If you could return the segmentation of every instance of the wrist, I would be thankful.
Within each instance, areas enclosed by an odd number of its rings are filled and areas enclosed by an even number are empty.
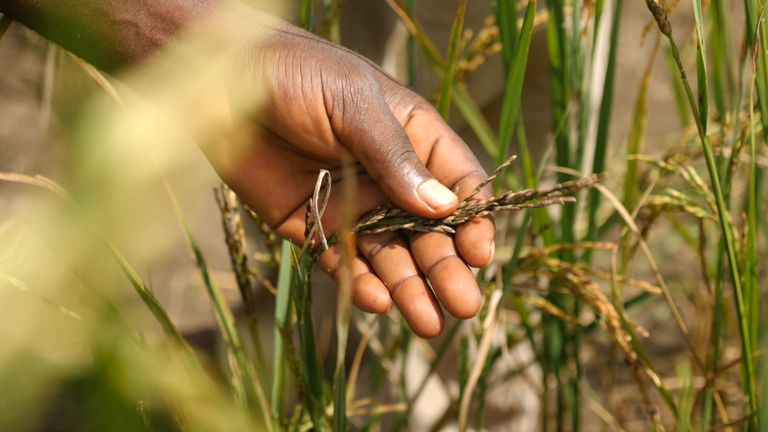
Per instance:
[[[125,2],[117,2],[117,6],[109,11],[111,24],[103,32],[115,32],[115,39],[112,45],[113,55],[119,66],[129,66],[139,63],[180,37],[186,30],[207,19],[215,12],[222,0],[177,0],[171,1],[134,0]]]
[[[143,0],[3,0],[0,4],[0,11],[41,34],[45,37],[102,69],[113,70],[141,62],[174,39],[186,29],[209,16],[223,0],[171,0],[165,1]]]

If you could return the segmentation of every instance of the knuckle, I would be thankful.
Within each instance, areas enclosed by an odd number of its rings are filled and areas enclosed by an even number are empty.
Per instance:
[[[377,235],[363,236],[358,241],[363,253],[368,261],[373,262],[381,252],[383,252],[394,247],[406,247],[405,243],[399,235],[393,232],[388,232]]]
[[[411,111],[415,113],[420,113],[439,116],[439,114],[434,106],[421,96],[422,95],[415,94],[414,99],[412,103]]]
[[[439,258],[426,269],[425,273],[429,279],[433,278],[433,272],[443,265],[447,264],[448,265],[453,264],[457,260],[463,264],[463,262],[456,253],[449,253]]]
[[[463,175],[450,186],[451,189],[457,191],[459,196],[464,196],[468,194],[478,186],[482,181],[488,177],[487,173],[481,167],[476,167]],[[491,197],[491,185],[487,183],[474,198],[486,199]]]

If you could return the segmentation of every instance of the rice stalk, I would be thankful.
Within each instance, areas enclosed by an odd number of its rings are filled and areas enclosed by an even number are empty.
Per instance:
[[[326,412],[326,394],[323,388],[324,369],[317,352],[314,325],[311,308],[311,271],[321,253],[328,249],[331,243],[326,237],[322,226],[321,219],[329,200],[331,180],[328,170],[321,170],[312,198],[307,203],[305,235],[305,243],[293,261],[295,262],[291,280],[291,296],[296,317],[296,325],[299,336],[302,375],[295,377],[307,385],[303,394],[304,409],[309,413],[313,428],[320,431],[331,430],[332,425]],[[282,335],[285,341],[289,338],[290,334],[286,332]],[[339,393],[347,387],[336,388]],[[336,235],[334,239],[339,240],[340,236]],[[319,236],[319,245],[315,240]]]
[[[663,170],[676,174],[682,179],[700,196],[704,199],[708,207],[708,211],[715,215],[717,214],[717,206],[715,197],[711,189],[703,180],[695,169],[690,165],[683,166],[682,164],[674,161],[654,158],[643,155],[630,155],[628,158],[632,160],[640,161],[652,164]],[[677,194],[672,192],[678,198],[683,197],[682,193]],[[686,196],[685,201],[692,202],[693,200]],[[675,190],[671,188],[667,188],[667,192]]]
[[[342,210],[342,221],[341,228],[343,232],[340,243],[342,250],[341,268],[337,271],[338,289],[336,313],[336,364],[334,374],[334,430],[348,430],[346,405],[348,398],[346,368],[346,354],[350,322],[352,318],[352,299],[353,279],[350,271],[352,260],[357,255],[356,239],[349,229],[353,222],[352,205],[347,205]],[[346,203],[352,202],[357,195],[357,184],[353,182],[345,182],[342,194]],[[352,176],[352,165],[345,162],[342,168],[345,176]],[[325,192],[330,193],[330,179]],[[318,221],[316,225],[321,225]]]
[[[758,333],[760,325],[760,314],[759,310],[760,300],[758,240],[758,228],[757,223],[758,213],[758,169],[755,162],[756,158],[756,141],[754,123],[754,108],[755,81],[757,73],[757,63],[761,52],[764,59],[767,51],[759,51],[757,40],[751,51],[752,73],[749,86],[749,152],[751,161],[748,168],[748,184],[746,192],[747,231],[744,252],[745,257],[744,276],[745,280],[744,289],[744,295],[746,303],[746,319],[748,323],[748,332],[747,336],[750,340],[750,347],[756,347],[758,343]],[[751,427],[756,429],[760,424],[758,414],[759,405],[757,400],[753,401],[750,398],[750,415],[754,415]],[[757,398],[756,391],[748,385],[747,390],[751,398]],[[757,24],[760,25],[764,10],[764,5]],[[755,376],[748,376],[747,380],[755,380]]]
[[[586,403],[587,408],[593,412],[612,432],[626,432],[619,422],[609,410],[600,404],[593,392],[586,383],[581,383],[580,388],[583,398]]]
[[[306,385],[306,391],[304,401],[304,407],[309,412],[313,426],[317,430],[329,430],[331,426],[325,413],[326,399],[323,384],[324,369],[317,352],[313,319],[311,311],[311,300],[310,271],[316,260],[316,255],[309,253],[299,255],[293,273],[292,284],[292,295],[296,318],[296,325],[298,329],[302,372],[301,379]]]
[[[640,234],[640,230],[635,223],[633,218],[614,195],[600,184],[594,186],[607,198],[622,217],[626,223],[627,231],[636,235],[638,244],[648,263],[652,272],[655,276],[659,287],[677,325],[687,345],[691,355],[698,365],[703,365],[703,361],[699,357],[690,336],[689,331],[681,315],[663,276],[662,275],[650,249]],[[616,274],[615,266],[619,249],[618,247],[613,250],[611,261],[612,272]],[[621,298],[620,292],[615,295],[617,299]]]
[[[231,264],[244,308],[253,347],[256,353],[256,361],[257,371],[265,371],[264,351],[259,335],[257,309],[255,294],[255,285],[251,277],[254,273],[249,266],[245,234],[240,213],[240,203],[235,193],[222,183],[219,188],[214,190],[214,195],[220,211],[223,231],[229,254]]]
[[[475,33],[469,29],[465,31],[464,38],[467,42],[461,42],[462,45],[466,45],[464,57],[459,59],[456,66],[456,81],[465,83],[468,77],[486,63],[489,58],[502,51],[502,45],[499,41],[499,28],[496,24],[494,15],[489,15],[485,20],[483,26]]]
[[[216,318],[227,346],[230,365],[231,379],[236,395],[242,399],[242,403],[246,406],[258,405],[268,431],[273,431],[269,405],[260,379],[242,344],[242,340],[231,310],[217,284],[211,276],[210,271],[202,252],[194,238],[168,181],[164,177],[164,184],[172,204],[184,236],[193,255],[208,295],[212,303]]]
[[[567,9],[571,5],[564,0],[547,1],[549,16],[547,23],[547,43],[550,67],[549,76],[551,99],[551,111],[557,166],[575,170],[578,166],[578,137],[584,137],[584,130],[574,130],[577,125],[584,125],[584,121],[578,122],[576,115],[584,105],[580,92],[582,76],[582,60],[578,54],[582,51],[580,47],[580,37],[569,34],[569,26],[573,32],[580,26],[566,23]],[[580,370],[577,357],[569,358],[579,344],[578,329],[573,336],[564,322],[548,318],[543,324],[545,331],[542,356],[545,382],[554,382],[556,393],[555,401],[556,407],[556,427],[562,430],[565,426],[566,417],[570,411],[573,429],[579,429],[578,414],[572,408],[572,402],[576,397],[575,384]],[[564,243],[575,242],[576,206],[563,206],[559,223],[559,241]],[[553,293],[549,300],[558,307],[578,309],[578,301],[566,306],[566,302],[572,300]],[[576,257],[569,251],[563,251],[559,257],[566,261],[573,261]],[[558,172],[558,182],[565,182],[572,178],[572,175]],[[569,359],[577,365],[575,378],[569,366]],[[548,417],[545,413],[542,424],[544,429],[548,428]],[[575,142],[577,149],[572,148]],[[579,15],[574,13],[574,19]]]
[[[644,207],[650,208],[659,213],[678,212],[684,212],[696,218],[700,219],[716,221],[716,217],[712,215],[709,211],[697,205],[688,197],[672,189],[666,191],[671,195],[653,195],[645,202]],[[681,196],[673,196],[678,194]]]
[[[460,359],[459,374],[459,411],[458,424],[459,430],[463,432],[467,429],[469,405],[471,400],[474,387],[485,364],[485,357],[488,353],[490,341],[487,336],[491,333],[485,332],[486,336],[482,339],[488,342],[482,342],[477,354],[474,367],[470,368],[469,342],[469,337],[465,335],[460,339],[459,352]],[[483,324],[484,329],[488,329],[495,324],[494,315],[489,314]],[[501,297],[497,295],[496,304],[490,303],[495,310]],[[451,412],[451,407],[447,410]]]
[[[475,218],[484,216],[499,211],[517,211],[538,208],[575,202],[575,198],[568,196],[579,190],[591,187],[599,183],[599,176],[593,175],[576,180],[566,181],[550,187],[538,188],[529,188],[519,191],[512,191],[501,194],[488,199],[480,200],[474,198],[480,189],[495,179],[497,175],[507,168],[514,158],[501,165],[494,174],[476,188],[474,192],[462,201],[457,209],[450,215],[441,219],[428,219],[412,215],[402,210],[391,207],[382,207],[371,212],[360,220],[354,228],[354,232],[359,235],[380,233],[397,230],[403,230],[419,232],[439,232],[454,234],[456,227]]]
[[[670,79],[677,113],[681,124],[685,128],[692,126],[691,121],[691,116],[688,109],[685,93],[682,83],[676,79],[678,72],[677,66],[669,40],[663,39],[662,43],[666,69],[671,79]]]
[[[758,406],[755,378],[755,372],[754,363],[752,358],[753,348],[750,335],[750,327],[747,321],[746,308],[740,273],[740,268],[736,253],[736,245],[733,235],[730,215],[725,200],[711,144],[707,133],[706,120],[701,117],[706,114],[705,106],[698,106],[695,100],[683,66],[677,46],[672,37],[672,29],[666,13],[657,0],[645,0],[660,30],[669,41],[682,83],[685,88],[690,110],[693,114],[699,135],[716,201],[718,218],[730,271],[732,286],[734,293],[742,347],[743,366],[745,377],[745,393],[751,413],[757,412]],[[706,72],[705,65],[700,65],[696,67],[698,73]],[[700,96],[707,93],[705,88],[700,90]],[[705,60],[699,55],[697,63],[701,63]],[[758,425],[756,417],[752,424],[754,428]],[[700,31],[697,37],[703,40],[704,36]],[[694,0],[694,4],[699,3],[700,10],[700,0]],[[699,86],[706,87],[701,82]]]
[[[249,207],[245,204],[246,213],[259,231],[260,237],[265,241],[266,252],[260,253],[258,252],[254,254],[254,259],[259,262],[267,264],[273,267],[278,267],[281,263],[280,259],[281,255],[281,245],[274,230],[269,225],[257,214]],[[274,293],[274,289],[270,290]]]
[[[637,337],[632,329],[632,325],[602,292],[596,284],[592,282],[584,275],[565,273],[559,276],[573,292],[577,296],[590,306],[601,319],[598,324],[607,330],[609,335],[624,356],[628,366],[630,374],[637,384],[645,410],[657,430],[662,429],[660,418],[646,389],[645,380],[641,377],[641,373],[647,375],[663,395],[668,393],[659,377],[646,358],[639,353],[639,348]],[[668,406],[676,413],[676,409],[671,399],[666,399]]]
[[[360,369],[361,369],[363,357],[367,348],[369,339],[371,338],[372,329],[369,327],[361,334],[361,338],[355,351],[352,362],[350,366],[350,371],[346,389],[347,401],[347,406],[352,407],[357,388],[357,381]]]
[[[353,409],[349,411],[347,415],[350,417],[367,416],[378,416],[383,414],[396,413],[402,413],[406,411],[408,407],[405,403],[396,403],[394,404],[381,404],[369,409],[362,408],[358,409]]]
[[[570,263],[546,255],[545,250],[537,249],[522,257],[520,261],[520,272],[525,271],[525,268],[533,263],[546,267],[550,271],[557,273],[563,271],[583,274],[587,274],[606,281],[615,281],[620,282],[626,285],[640,289],[652,295],[657,295],[662,293],[662,288],[644,281],[628,277],[624,275],[618,275],[602,271],[587,265]]]
[[[572,324],[580,325],[577,318],[569,314],[562,309],[540,296],[525,296],[533,306],[567,323]]]

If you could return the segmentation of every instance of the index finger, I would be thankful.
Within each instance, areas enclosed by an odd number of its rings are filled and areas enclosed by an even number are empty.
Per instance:
[[[487,174],[475,156],[463,141],[443,120],[432,106],[417,105],[409,115],[404,125],[407,134],[419,156],[436,179],[456,192],[460,201],[472,194],[475,188],[487,178]],[[492,261],[495,249],[495,225],[491,215],[473,219],[458,228],[456,234],[456,246],[462,258],[472,267],[485,267]],[[485,185],[474,198],[479,199],[487,199],[491,197],[490,185]]]

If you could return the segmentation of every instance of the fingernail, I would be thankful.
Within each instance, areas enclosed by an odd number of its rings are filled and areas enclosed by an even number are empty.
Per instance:
[[[430,179],[421,184],[418,188],[418,193],[422,200],[426,202],[431,208],[437,210],[446,207],[455,205],[459,202],[457,196],[444,186],[434,179]]]

